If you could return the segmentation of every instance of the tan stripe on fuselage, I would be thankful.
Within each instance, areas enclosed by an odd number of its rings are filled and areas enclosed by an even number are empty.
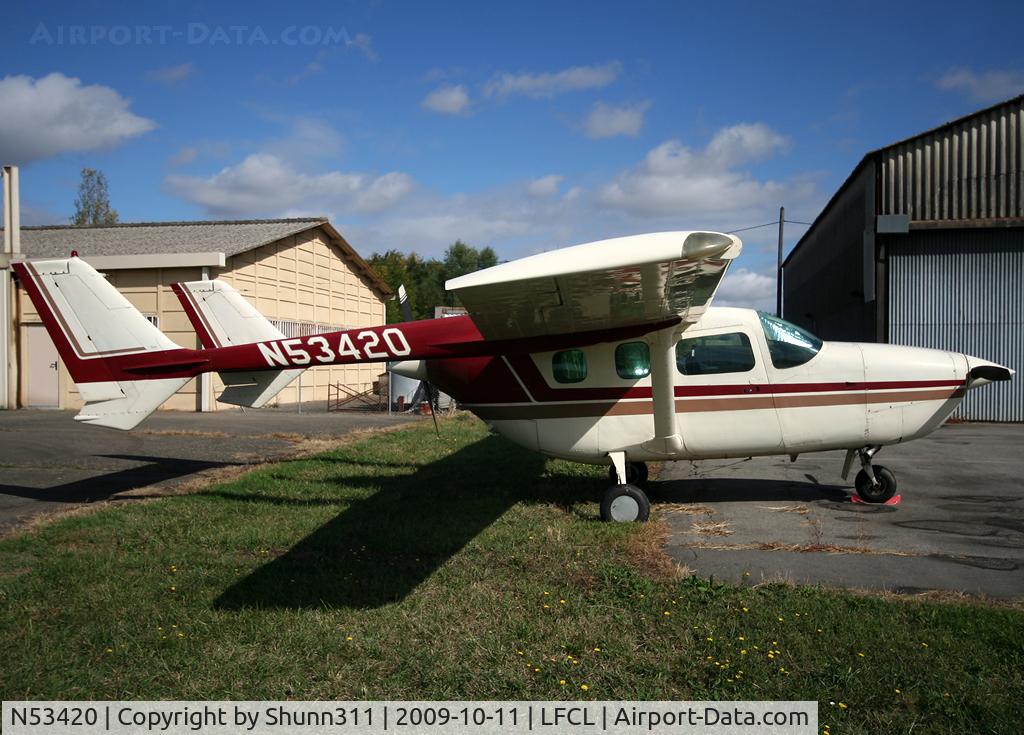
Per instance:
[[[908,391],[897,391],[789,395],[783,394],[717,398],[697,398],[675,399],[676,413],[723,411],[758,410],[776,408],[793,408],[888,403],[898,403],[945,400],[963,395],[963,388]],[[499,420],[599,417],[606,416],[648,415],[653,413],[653,402],[648,400],[610,402],[538,403],[509,406],[469,405],[465,406],[484,419]]]

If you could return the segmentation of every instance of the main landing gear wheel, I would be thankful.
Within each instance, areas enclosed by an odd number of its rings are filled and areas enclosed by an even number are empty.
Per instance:
[[[643,491],[632,485],[613,485],[605,492],[600,509],[602,521],[625,522],[643,522],[648,520],[650,509],[650,503]]]
[[[626,483],[630,485],[640,486],[647,482],[649,473],[646,463],[642,462],[626,462]],[[618,484],[618,479],[614,463],[609,470],[609,480],[614,485]]]
[[[877,482],[873,485],[867,472],[863,469],[859,471],[855,479],[855,486],[857,494],[860,498],[869,503],[884,503],[893,497],[897,488],[897,482],[894,474],[886,467],[879,465],[871,465]]]

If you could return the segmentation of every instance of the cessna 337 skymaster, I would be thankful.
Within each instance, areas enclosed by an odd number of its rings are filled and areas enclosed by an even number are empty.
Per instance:
[[[650,503],[639,486],[646,478],[646,462],[788,454],[847,449],[844,480],[855,458],[862,466],[855,483],[858,495],[870,502],[885,502],[896,490],[894,474],[871,461],[880,447],[924,436],[943,424],[969,389],[1013,375],[1008,368],[959,353],[883,344],[825,342],[783,320],[746,309],[709,307],[720,281],[742,247],[738,237],[712,232],[662,232],[601,241],[539,254],[457,278],[445,284],[468,309],[468,315],[287,339],[230,286],[216,280],[173,285],[205,349],[185,349],[170,341],[95,270],[79,258],[13,263],[86,404],[75,419],[117,429],[132,429],[191,378],[204,372],[218,371],[226,387],[219,401],[260,408],[309,366],[398,360],[392,371],[432,382],[512,441],[545,454],[587,463],[609,464],[612,483],[600,507],[603,520],[646,520]]]

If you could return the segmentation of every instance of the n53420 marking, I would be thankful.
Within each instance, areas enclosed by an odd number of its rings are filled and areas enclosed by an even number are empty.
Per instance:
[[[411,348],[403,332],[397,328],[387,328],[379,332],[371,330],[360,331],[353,336],[351,332],[340,332],[334,345],[328,338],[335,335],[316,335],[308,337],[258,343],[259,352],[270,367],[303,366],[315,363],[323,364],[374,359],[384,360],[410,355]]]

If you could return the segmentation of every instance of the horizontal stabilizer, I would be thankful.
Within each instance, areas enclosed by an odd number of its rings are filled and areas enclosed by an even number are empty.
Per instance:
[[[84,423],[122,430],[129,430],[135,427],[188,382],[190,378],[165,379],[78,384],[79,391],[86,403],[75,419]]]
[[[226,386],[218,398],[219,401],[233,405],[256,408],[262,407],[302,373],[303,369],[290,369],[288,370],[270,370],[254,372],[224,373],[219,374]]]
[[[217,280],[174,283],[172,287],[206,349],[283,339],[285,335],[249,303],[240,293],[227,283]],[[261,408],[302,373],[302,369],[218,373],[226,387],[218,398],[221,402],[246,407]]]

